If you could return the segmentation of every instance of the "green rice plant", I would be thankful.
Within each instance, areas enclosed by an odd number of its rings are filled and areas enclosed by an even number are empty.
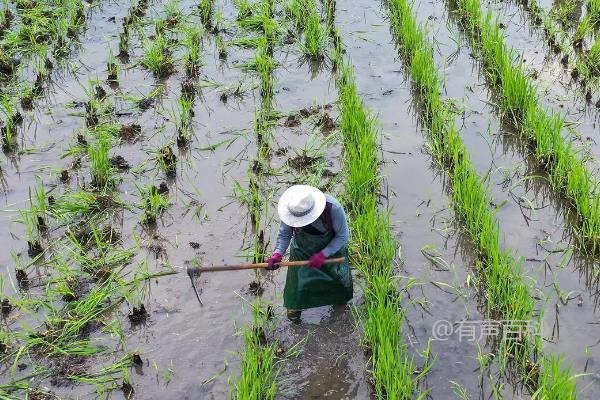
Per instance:
[[[586,67],[580,69],[583,71],[587,71],[588,68],[590,72],[585,72],[585,74],[592,74],[596,75],[600,74],[600,40],[594,41],[594,43],[588,53],[584,57]]]
[[[586,17],[589,16],[590,21],[596,29],[597,29],[600,24],[600,0],[588,0],[586,5],[587,13]]]
[[[167,193],[161,193],[156,186],[150,186],[145,188],[138,188],[142,200],[140,207],[144,211],[142,219],[142,223],[150,225],[156,224],[158,217],[170,206],[170,201]]]
[[[129,38],[128,34],[123,32],[119,34],[119,57],[128,57],[129,55]]]
[[[227,48],[225,43],[219,35],[218,35],[216,36],[215,37],[215,43],[217,47],[219,58],[219,59],[223,60],[227,58]]]
[[[312,13],[310,11],[316,10],[317,5],[315,0],[289,0],[285,5],[285,10],[287,17],[293,21],[298,29],[303,30],[308,22],[308,20]]]
[[[259,399],[263,400],[274,399],[276,394],[276,353],[278,345],[276,341],[269,338],[273,330],[272,323],[269,322],[261,300],[257,300],[252,306],[253,324],[252,328],[244,327],[243,332],[245,345],[240,368],[241,372],[240,377],[235,380],[235,398],[240,400],[253,399]]]
[[[2,147],[4,151],[12,151],[16,146],[17,124],[18,126],[19,115],[15,109],[11,99],[8,94],[2,94],[0,97],[0,112],[5,123],[0,128],[2,139]]]
[[[205,27],[210,30],[212,26],[213,6],[214,8],[213,0],[200,0],[198,7],[199,7],[201,20]]]
[[[174,123],[176,131],[176,141],[179,147],[187,146],[193,137],[192,120],[194,113],[193,109],[194,105],[194,98],[183,95],[179,99],[176,108],[170,111],[169,113],[171,121]]]
[[[36,176],[36,184],[33,189],[29,188],[29,197],[30,207],[29,212],[33,217],[35,221],[39,232],[45,233],[48,228],[47,217],[48,213],[48,198],[43,183],[40,178]]]
[[[169,145],[163,147],[157,151],[156,160],[158,167],[163,171],[164,171],[167,177],[172,177],[176,176],[177,158]]]
[[[145,45],[144,54],[141,63],[158,78],[164,78],[170,75],[174,70],[174,63],[168,45],[167,39],[162,35],[158,35],[151,41],[147,39]]]
[[[234,0],[234,5],[238,11],[237,20],[243,20],[251,17],[255,14],[256,10],[256,4],[248,0]]]
[[[189,25],[184,28],[184,36],[182,43],[186,49],[185,59],[184,60],[186,69],[186,73],[190,76],[197,76],[201,65],[202,29]]]
[[[571,367],[562,368],[564,361],[562,357],[557,357],[551,356],[548,358],[543,358],[541,368],[542,373],[539,373],[538,381],[536,383],[538,389],[532,394],[531,399],[534,400],[552,399],[561,400],[572,400],[577,398],[577,393],[575,381],[577,376],[571,375]]]
[[[313,10],[308,12],[304,35],[305,35],[302,51],[309,57],[316,59],[323,59],[325,50],[327,43],[327,34],[320,21],[319,16],[315,10]]]
[[[112,51],[112,49],[110,49],[107,64],[107,78],[109,82],[116,82],[118,79],[119,68],[114,55]]]
[[[116,183],[116,173],[110,162],[109,154],[111,147],[110,139],[105,135],[99,135],[96,140],[93,141],[88,148],[88,155],[90,162],[90,170],[92,181],[92,185],[97,189],[102,191],[111,187]]]
[[[555,4],[551,12],[556,19],[560,21],[563,26],[567,27],[571,26],[574,21],[575,15],[582,5],[581,1],[575,0],[565,0]]]
[[[372,354],[370,362],[376,394],[378,398],[388,398],[407,399],[412,397],[416,390],[416,383],[422,376],[412,377],[413,361],[408,355],[407,348],[400,340],[404,316],[400,303],[400,295],[396,288],[398,283],[393,276],[394,261],[397,245],[392,237],[389,215],[378,211],[378,195],[381,182],[379,171],[379,157],[377,139],[377,121],[365,108],[356,87],[352,68],[350,64],[341,60],[336,80],[339,90],[340,130],[342,136],[344,152],[343,164],[345,177],[344,201],[350,213],[350,226],[353,233],[351,253],[353,258],[352,263],[364,274],[365,284],[365,306],[363,311],[359,312],[359,321],[363,329],[363,337]]]
[[[184,17],[184,15],[179,5],[179,0],[169,0],[165,5],[164,9],[168,23],[171,26],[175,25],[181,22]]]
[[[36,217],[31,213],[21,210],[19,213],[21,217],[21,221],[25,228],[26,237],[28,248],[28,255],[33,258],[37,257],[39,254],[43,253],[44,250],[42,246],[41,233],[38,227],[38,222]]]

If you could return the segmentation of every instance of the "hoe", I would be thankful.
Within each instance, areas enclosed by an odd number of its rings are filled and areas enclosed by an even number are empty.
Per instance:
[[[226,271],[245,270],[266,268],[269,263],[252,263],[248,264],[237,264],[217,266],[185,268],[190,280],[193,288],[200,305],[204,305],[201,300],[199,292],[194,281],[194,277],[207,272],[217,272]],[[283,261],[278,264],[282,267],[289,267],[308,266],[309,262],[307,259],[303,261]],[[345,261],[344,256],[339,258],[333,258],[325,260],[325,264],[339,264]]]

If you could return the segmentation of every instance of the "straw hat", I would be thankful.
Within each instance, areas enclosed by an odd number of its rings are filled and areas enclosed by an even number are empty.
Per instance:
[[[326,198],[323,192],[314,187],[306,185],[294,185],[289,188],[281,195],[278,205],[278,213],[281,220],[290,227],[302,227],[308,225],[317,220],[324,210],[326,205]]]

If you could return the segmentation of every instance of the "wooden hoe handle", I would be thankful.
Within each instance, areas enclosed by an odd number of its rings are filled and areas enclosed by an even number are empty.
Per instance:
[[[269,263],[265,263],[243,264],[237,264],[218,266],[200,267],[188,268],[187,270],[188,274],[198,274],[208,272],[230,271],[237,270],[241,270],[258,269],[267,267]],[[310,263],[307,259],[302,261],[283,261],[278,263],[281,267],[300,266],[306,266]],[[345,257],[341,257],[337,258],[326,259],[323,264],[339,264],[345,262]]]

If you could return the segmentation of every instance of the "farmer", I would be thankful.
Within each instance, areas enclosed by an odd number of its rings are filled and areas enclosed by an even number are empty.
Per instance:
[[[340,264],[323,264],[327,258],[347,257],[347,245],[349,233],[344,209],[334,197],[325,194],[318,189],[307,185],[296,185],[287,189],[279,199],[278,208],[281,223],[275,251],[267,261],[269,270],[277,270],[291,241],[290,261],[309,260],[309,267],[288,267],[284,295],[284,305],[287,309],[287,316],[292,322],[299,323],[302,310],[310,308],[329,305],[344,304],[353,297],[352,277],[347,262]]]

